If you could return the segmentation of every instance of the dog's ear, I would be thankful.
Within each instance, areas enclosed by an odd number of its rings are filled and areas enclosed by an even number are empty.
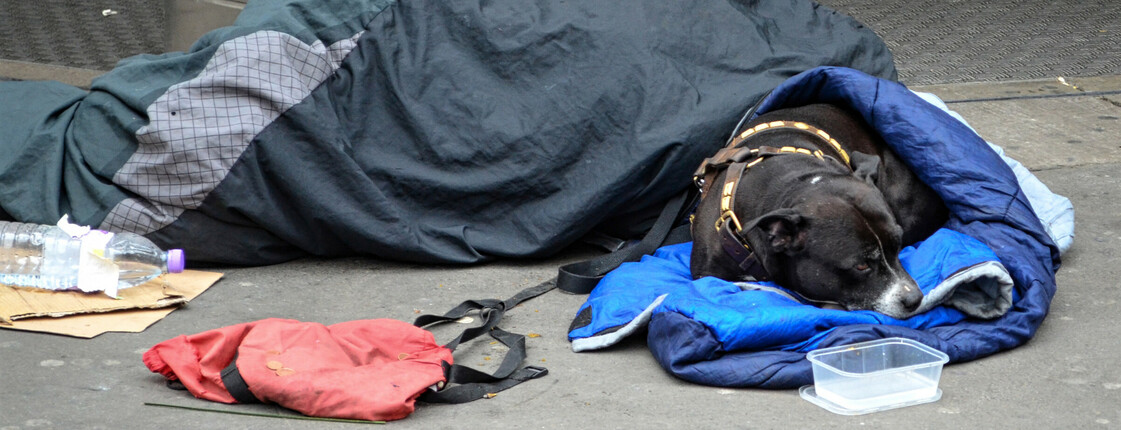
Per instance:
[[[804,243],[803,226],[803,218],[797,210],[785,208],[773,211],[759,218],[756,225],[765,239],[768,246],[773,253],[786,253],[800,251]]]
[[[881,160],[879,156],[866,154],[856,151],[850,153],[853,175],[871,185],[876,186],[878,181],[879,169]]]

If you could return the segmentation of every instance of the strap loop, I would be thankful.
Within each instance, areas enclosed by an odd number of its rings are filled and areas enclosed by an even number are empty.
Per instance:
[[[525,301],[541,295],[556,288],[556,277],[521,291],[504,301],[495,299],[467,300],[442,315],[421,315],[414,320],[414,325],[421,327],[458,320],[472,312],[477,312],[482,324],[466,329],[444,346],[453,351],[461,344],[487,334],[509,349],[496,371],[491,375],[466,366],[445,364],[446,385],[440,391],[426,391],[418,399],[431,403],[465,403],[507,389],[527,380],[538,378],[548,373],[546,368],[533,366],[518,368],[527,357],[525,336],[505,331],[497,326],[506,312]]]
[[[637,261],[644,255],[652,253],[660,246],[691,240],[688,224],[677,225],[678,221],[686,218],[686,214],[692,210],[696,203],[697,195],[693,190],[688,190],[676,196],[667,203],[654,224],[646,235],[640,242],[617,251],[580,262],[570,264],[560,267],[557,279],[557,288],[569,293],[580,294],[589,294],[608,272],[625,262]]]

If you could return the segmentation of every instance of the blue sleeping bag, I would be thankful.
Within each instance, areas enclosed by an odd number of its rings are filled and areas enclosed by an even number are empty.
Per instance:
[[[1073,229],[1073,210],[1066,198],[1052,194],[1019,164],[1003,156],[936,100],[925,99],[900,84],[846,68],[823,67],[810,70],[785,81],[761,102],[755,115],[782,108],[822,102],[850,107],[860,113],[906,163],[940,195],[952,213],[949,221],[929,239],[902,250],[900,260],[924,291],[922,313],[902,321],[871,311],[848,311],[815,307],[778,285],[767,283],[734,283],[709,277],[693,281],[689,269],[690,243],[667,246],[637,262],[624,264],[603,279],[580,309],[568,335],[576,352],[608,347],[624,337],[648,327],[648,345],[661,366],[682,379],[709,385],[735,387],[792,388],[812,383],[812,371],[804,353],[815,349],[889,337],[911,338],[949,354],[951,362],[969,361],[1021,345],[1032,337],[1045,316],[1056,288],[1054,275],[1060,263],[1060,251],[1069,247]]]

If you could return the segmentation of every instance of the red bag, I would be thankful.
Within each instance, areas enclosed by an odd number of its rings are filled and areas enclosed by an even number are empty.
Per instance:
[[[437,344],[431,333],[407,323],[391,319],[361,320],[326,326],[321,324],[279,319],[267,319],[179,337],[160,343],[144,354],[143,360],[149,369],[181,383],[197,397],[218,402],[233,403],[238,402],[224,384],[222,374],[231,362],[257,401],[279,404],[307,415],[370,420],[392,420],[404,418],[413,411],[416,398],[429,387],[446,381],[444,366],[453,363],[452,351]]]
[[[414,409],[416,400],[437,403],[462,403],[475,400],[546,374],[547,369],[530,366],[518,368],[526,356],[524,336],[506,332],[496,327],[504,312],[518,303],[550,290],[553,285],[547,282],[522,292],[507,301],[487,300],[466,302],[442,316],[423,315],[413,324],[390,319],[360,320],[325,326],[321,324],[282,319],[267,319],[174,338],[157,344],[144,354],[143,361],[149,369],[179,383],[198,398],[225,403],[274,403],[310,416],[368,420],[394,420],[407,417]],[[493,375],[453,364],[452,352],[460,343],[487,333],[511,349]],[[453,321],[478,310],[483,324],[468,329],[446,345],[439,346],[431,333],[419,327],[441,322]]]

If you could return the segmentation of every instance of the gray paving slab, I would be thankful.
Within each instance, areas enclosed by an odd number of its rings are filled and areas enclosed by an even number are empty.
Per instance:
[[[52,80],[87,89],[89,88],[93,79],[101,75],[103,71],[48,64],[19,61],[5,60],[0,59],[0,79],[13,80]]]
[[[1064,84],[1065,78],[1061,81],[1057,78],[1044,79],[995,82],[974,82],[951,84],[912,85],[908,87],[912,90],[933,93],[949,104],[985,100],[1019,99],[1026,98],[1040,98],[1081,95],[1083,91],[1068,83]]]
[[[569,321],[584,298],[553,291],[508,313],[505,328],[540,335],[528,339],[528,362],[550,368],[549,376],[467,405],[421,405],[413,416],[391,424],[400,428],[867,428],[1110,428],[1121,425],[1121,348],[1114,319],[1121,313],[1117,280],[1121,278],[1121,194],[1121,163],[1118,159],[1117,122],[1121,107],[1101,98],[1075,95],[1070,97],[1026,98],[952,104],[988,139],[1004,146],[1054,191],[1070,198],[1076,207],[1076,238],[1058,274],[1058,289],[1049,314],[1033,340],[1019,348],[968,363],[947,365],[942,377],[943,398],[936,403],[854,417],[835,415],[800,399],[794,390],[727,389],[696,385],[676,379],[659,367],[640,336],[603,352],[573,354],[565,337]],[[354,424],[310,423],[143,406],[148,402],[272,413],[285,411],[265,405],[227,406],[196,400],[184,392],[170,390],[140,362],[141,353],[156,343],[175,336],[268,317],[280,317],[327,323],[380,317],[410,320],[422,312],[441,312],[467,298],[502,298],[554,275],[557,266],[593,255],[589,249],[576,248],[542,261],[503,262],[471,267],[434,267],[364,259],[305,259],[273,266],[245,268],[213,268],[226,276],[207,292],[140,334],[109,333],[89,340],[0,329],[0,429],[237,428],[353,428]],[[494,367],[502,350],[484,341],[459,350],[458,361],[486,369]],[[947,97],[956,91],[1001,92],[1004,88],[924,88]],[[1017,83],[1024,94],[1066,90]],[[438,340],[450,340],[454,326],[435,329]]]
[[[1077,77],[1069,79],[1070,83],[1085,91],[1114,91],[1121,90],[1121,75],[1109,75],[1105,76]]]
[[[1027,99],[1014,102],[972,103],[960,103],[952,105],[953,109],[968,119],[981,136],[1004,147],[1009,155],[1033,169],[1049,169],[1121,162],[1121,142],[1117,141],[1121,133],[1121,121],[1118,114],[1118,107],[1101,97],[1084,96],[1047,99]]]
[[[1110,75],[1104,76],[1073,78],[1070,81],[1083,91],[1090,92],[1104,93],[1101,97],[1116,106],[1121,106],[1121,75]]]
[[[1117,138],[1121,133],[1121,119],[1118,115],[1118,97],[1121,93],[1121,76],[1101,76],[1002,82],[984,82],[912,86],[913,90],[935,94],[968,120],[973,128],[983,137],[1002,146],[1008,154],[1034,170],[1121,162],[1121,143]]]

